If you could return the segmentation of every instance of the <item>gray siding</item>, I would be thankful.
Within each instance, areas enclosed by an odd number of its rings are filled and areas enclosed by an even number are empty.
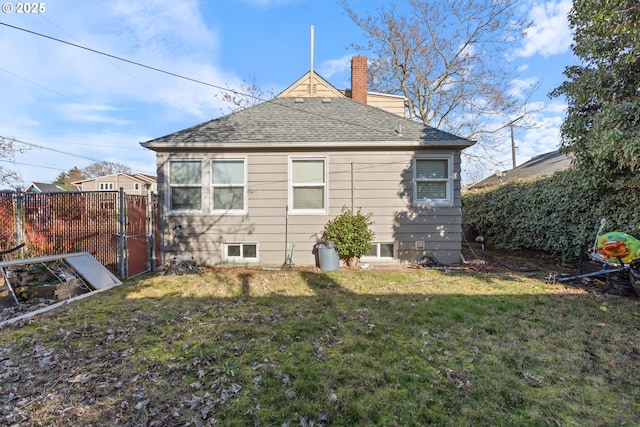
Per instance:
[[[301,152],[229,153],[220,154],[204,153],[158,154],[158,177],[162,214],[162,242],[165,258],[181,251],[190,251],[200,264],[212,266],[224,263],[222,248],[224,243],[258,243],[259,265],[281,265],[295,243],[294,264],[299,265],[315,265],[314,245],[316,233],[321,233],[325,223],[340,213],[343,207],[361,209],[363,213],[371,213],[376,242],[395,242],[397,263],[417,262],[427,253],[435,254],[440,261],[447,264],[459,262],[461,243],[460,181],[454,183],[455,201],[452,206],[428,207],[416,207],[411,204],[413,189],[411,165],[415,153],[411,151],[346,151],[342,152],[300,151]],[[320,215],[287,214],[289,190],[289,157],[322,157],[327,159],[328,183],[328,213]],[[245,158],[247,167],[247,209],[245,214],[220,215],[209,213],[211,193],[209,163],[212,158]],[[167,176],[168,159],[198,158],[203,160],[203,213],[173,213],[168,211],[168,188],[163,177]],[[454,171],[459,177],[460,159],[458,153],[454,157]],[[179,224],[183,230],[183,237],[174,237],[172,229]],[[451,150],[432,150],[424,153],[447,155]],[[425,241],[425,250],[415,250],[417,240]]]

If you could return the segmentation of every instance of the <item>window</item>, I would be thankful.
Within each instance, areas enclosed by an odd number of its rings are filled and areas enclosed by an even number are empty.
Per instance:
[[[245,208],[245,184],[246,180],[244,160],[228,160],[213,160],[211,164],[212,189],[213,207],[213,211],[238,212],[243,212]]]
[[[170,210],[201,210],[202,206],[202,172],[201,161],[197,160],[183,160],[179,161],[171,161],[169,169],[170,205]]]
[[[225,246],[225,259],[229,261],[257,261],[257,243],[226,243]]]
[[[140,184],[136,182],[135,184],[134,182],[134,190],[139,190],[140,188]]]
[[[102,191],[114,190],[113,189],[113,183],[103,182],[102,181],[99,185],[99,189]]]
[[[326,163],[325,159],[292,159],[290,166],[290,207],[293,212],[316,213],[325,213],[326,209]]]
[[[364,257],[373,258],[377,258],[394,259],[394,243],[376,243],[372,243],[369,251]]]
[[[451,177],[451,158],[416,158],[414,165],[414,201],[418,204],[452,204],[452,197],[453,181]]]

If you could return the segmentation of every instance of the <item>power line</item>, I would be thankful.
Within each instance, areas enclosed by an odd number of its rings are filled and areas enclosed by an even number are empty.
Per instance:
[[[0,24],[5,26],[55,41],[102,55],[155,71],[179,78],[207,86],[238,95],[249,97],[263,102],[268,100],[266,100],[254,95],[223,87],[192,78],[184,76],[171,72],[120,57],[60,39],[30,30],[15,26],[6,23],[0,22]],[[334,117],[307,111],[303,108],[290,106],[283,103],[277,103],[282,107],[306,113],[315,116],[323,117],[337,122],[348,123],[366,129],[375,130],[368,126],[357,124],[350,121]]]
[[[250,97],[264,102],[264,100],[256,96],[209,83],[199,80],[181,75],[137,62],[90,48],[40,33],[30,30],[12,25],[0,21],[0,25],[1,25],[45,38],[95,53],[145,68],[172,76],[204,85],[235,94]]]
[[[18,137],[18,139],[25,140],[32,140],[63,144],[80,146],[85,147],[95,147],[95,144],[82,143],[65,141],[51,139],[30,137],[22,138]],[[122,147],[114,145],[108,145],[100,144],[99,148],[107,148],[117,150],[123,150],[144,152],[149,151],[141,146],[135,147]]]
[[[4,141],[8,141],[14,143],[18,143],[26,145],[45,150],[56,152],[62,154],[87,160],[91,161],[95,163],[102,163],[103,161],[84,156],[79,155],[65,151],[43,146],[38,144],[30,143],[13,138],[7,138],[0,135],[0,142]],[[39,166],[37,165],[31,165],[24,163],[3,160],[9,163],[21,164],[31,166]],[[147,171],[143,171],[138,169],[134,169],[134,171],[142,173],[148,173]],[[45,167],[51,169],[64,170],[50,167]]]
[[[157,91],[145,82],[137,77],[107,58],[102,58],[107,62],[142,85],[153,91]],[[85,47],[87,47],[85,43],[84,43],[76,37],[49,19],[44,16],[44,14],[39,14],[37,15],[59,29]],[[161,95],[160,96],[163,100],[169,104],[177,107],[172,101]]]
[[[25,81],[46,90],[55,94],[59,96],[67,99],[73,102],[80,104],[82,104],[80,101],[76,100],[65,95],[61,93],[35,82],[24,77],[16,74],[9,71],[4,68],[0,67],[0,71],[1,70],[15,77]]]
[[[9,138],[0,136],[0,140],[5,141],[9,141],[14,143],[18,143],[30,146],[37,148],[55,152],[91,161],[100,163],[102,160],[98,160],[88,157],[79,155],[62,150],[52,148],[43,146],[38,144],[31,143],[23,141],[13,138]]]
[[[65,171],[64,169],[52,167],[50,166],[39,165],[14,161],[0,159],[0,162],[3,162],[8,163],[21,165],[30,166],[41,168],[51,169],[61,171]]]

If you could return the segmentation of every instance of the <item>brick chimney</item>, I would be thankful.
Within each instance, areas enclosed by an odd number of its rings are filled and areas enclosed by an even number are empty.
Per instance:
[[[366,104],[367,102],[367,56],[352,56],[351,73],[351,98],[356,101]]]

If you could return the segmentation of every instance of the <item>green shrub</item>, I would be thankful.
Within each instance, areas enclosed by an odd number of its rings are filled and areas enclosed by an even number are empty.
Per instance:
[[[638,189],[621,183],[604,183],[596,188],[587,186],[577,173],[568,170],[534,181],[516,181],[488,189],[473,190],[463,194],[463,223],[479,231],[493,247],[505,249],[530,249],[570,258],[577,256],[581,246],[586,248],[593,243],[602,217],[607,219],[606,231],[620,231],[635,235],[640,229],[640,220],[635,212],[640,202],[640,193]]]
[[[365,254],[369,251],[374,234],[370,229],[371,221],[370,214],[365,215],[361,213],[360,208],[355,214],[350,210],[343,208],[342,213],[326,223],[323,233],[323,238],[327,241],[333,242],[338,253],[341,257],[346,258],[347,263],[350,264],[352,258],[358,258]]]

